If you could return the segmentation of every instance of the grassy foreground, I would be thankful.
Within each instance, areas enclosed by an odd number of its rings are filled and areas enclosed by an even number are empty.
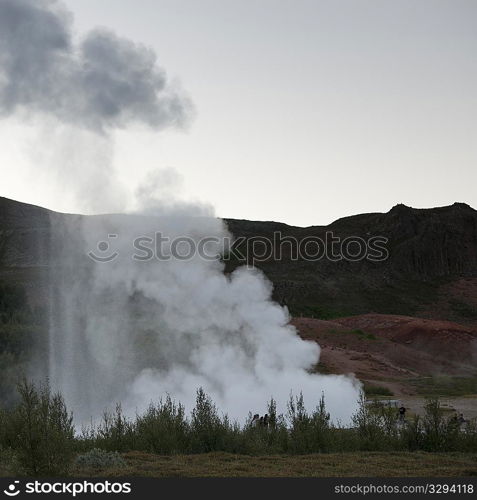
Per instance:
[[[372,452],[296,455],[249,456],[218,452],[198,455],[183,455],[167,456],[136,452],[130,452],[122,455],[126,463],[124,467],[95,471],[77,467],[73,472],[74,476],[102,477],[127,476],[154,477],[347,477],[360,476],[403,477],[424,476],[422,477],[477,476],[477,454],[449,453]]]
[[[477,453],[375,452],[338,453],[322,454],[253,456],[219,452],[185,455],[159,455],[135,451],[122,454],[124,466],[98,469],[76,466],[69,472],[72,477],[153,477],[157,478],[176,477],[452,477],[477,476]],[[11,476],[14,472],[4,460],[0,465],[0,477]]]

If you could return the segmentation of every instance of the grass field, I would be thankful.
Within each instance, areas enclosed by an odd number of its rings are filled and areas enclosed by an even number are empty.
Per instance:
[[[477,454],[464,453],[384,452],[340,453],[300,455],[250,456],[218,452],[205,454],[164,456],[138,452],[130,452],[122,455],[126,466],[107,469],[92,469],[75,467],[71,472],[71,476],[82,477],[254,477],[451,477],[477,476]],[[0,477],[11,476],[13,472],[10,468],[8,461],[0,460]]]
[[[439,396],[443,397],[448,396],[472,396],[477,394],[477,376],[471,377],[444,376],[424,377],[409,379],[409,385],[414,387],[418,393],[427,396]]]
[[[369,453],[319,454],[292,456],[281,455],[260,457],[222,453],[217,453],[190,455],[162,456],[137,452],[130,452],[122,455],[127,464],[123,468],[95,471],[84,469],[74,469],[73,476],[102,476],[179,477],[339,477],[352,476],[404,477],[477,476],[477,454],[447,453],[387,453],[375,452]]]

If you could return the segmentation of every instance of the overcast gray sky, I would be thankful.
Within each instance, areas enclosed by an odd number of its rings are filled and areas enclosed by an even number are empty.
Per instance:
[[[133,127],[114,134],[114,163],[124,185],[133,188],[151,169],[174,167],[184,178],[184,197],[213,203],[219,216],[280,221],[298,225],[324,224],[343,216],[372,211],[388,211],[396,202],[422,208],[462,201],[477,207],[477,0],[70,0],[65,2],[74,15],[77,36],[99,25],[153,48],[170,78],[179,80],[196,107],[196,116],[186,131],[152,131]],[[34,125],[11,120],[0,124],[0,164],[1,172],[0,195],[72,212],[81,209],[72,202],[65,202],[52,187],[41,186],[41,172],[35,180],[30,177],[28,163],[46,161],[37,146],[31,146]]]

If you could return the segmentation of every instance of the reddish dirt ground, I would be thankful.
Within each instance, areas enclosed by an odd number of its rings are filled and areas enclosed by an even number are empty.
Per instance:
[[[292,322],[302,338],[318,342],[321,348],[321,354],[318,370],[328,373],[347,374],[352,373],[363,382],[369,385],[388,388],[394,395],[389,398],[396,399],[408,409],[410,414],[423,414],[426,399],[413,382],[417,380],[429,380],[434,376],[477,377],[477,327],[470,325],[462,325],[446,321],[439,321],[403,316],[375,314],[368,314],[328,321],[309,318],[294,318]],[[441,403],[444,410],[462,412],[466,418],[477,418],[477,393],[463,396],[441,396]]]
[[[389,388],[396,396],[415,395],[417,390],[407,382],[411,379],[443,375],[450,376],[475,377],[477,372],[477,328],[445,321],[440,321],[401,316],[374,314],[356,316],[328,321],[309,318],[295,318],[292,322],[302,338],[315,341],[322,347],[319,370],[332,373],[353,373],[360,379],[371,384]]]

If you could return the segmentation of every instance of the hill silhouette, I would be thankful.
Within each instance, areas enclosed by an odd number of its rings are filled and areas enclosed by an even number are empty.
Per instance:
[[[477,211],[462,202],[450,206],[426,209],[416,209],[398,204],[388,212],[364,214],[342,218],[327,226],[295,227],[280,223],[229,219],[224,220],[234,237],[248,239],[236,247],[239,255],[248,255],[249,262],[262,270],[273,284],[275,299],[288,307],[294,316],[307,316],[323,319],[370,313],[405,315],[470,324],[477,324]],[[24,284],[30,292],[29,296],[35,301],[35,288],[41,289],[45,270],[52,265],[50,244],[52,223],[76,216],[52,212],[42,208],[0,197],[0,279]],[[325,242],[327,232],[342,241],[348,238],[360,238],[365,241],[377,237],[386,239],[387,258],[379,261],[364,258],[354,261],[344,259],[332,261],[325,257],[318,260],[296,258],[290,246],[285,243],[281,245],[281,259],[277,260],[272,257],[259,261],[251,259],[250,240],[266,238],[274,244],[274,233],[279,233],[281,239],[294,238],[298,243],[308,238],[319,238]],[[226,272],[230,272],[246,262],[233,253],[226,261]]]

